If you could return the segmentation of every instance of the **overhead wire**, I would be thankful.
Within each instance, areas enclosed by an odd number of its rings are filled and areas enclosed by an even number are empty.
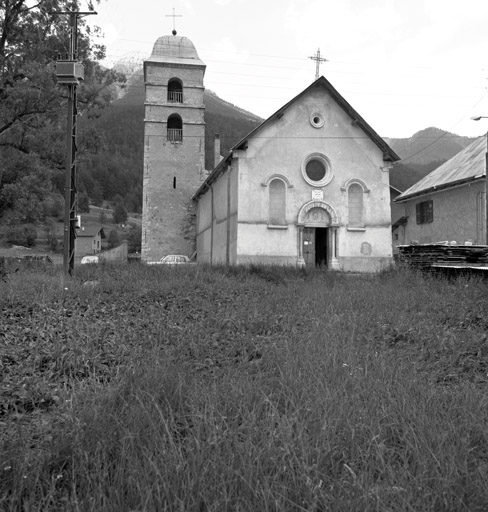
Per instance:
[[[466,116],[463,116],[447,131],[438,137],[431,143],[427,145],[427,146],[407,157],[400,160],[403,162],[417,156],[428,149],[441,140],[445,138],[447,134],[453,130],[464,120]],[[484,92],[486,93],[472,106],[471,110],[475,108],[488,96],[488,92]]]

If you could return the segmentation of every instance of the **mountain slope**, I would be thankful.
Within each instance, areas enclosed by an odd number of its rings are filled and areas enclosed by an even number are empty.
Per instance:
[[[434,161],[445,160],[449,159],[474,141],[474,138],[464,137],[433,127],[429,127],[418,132],[409,138],[398,139],[392,138],[385,138],[385,140],[396,153],[401,157],[404,164],[425,164]]]
[[[390,184],[402,192],[418,181],[473,142],[475,138],[460,136],[434,127],[430,127],[415,133],[412,137],[402,139],[384,138],[391,148],[403,159],[396,163],[390,173]]]
[[[207,170],[213,168],[214,135],[219,133],[221,141],[221,152],[224,156],[229,152],[230,148],[262,122],[261,118],[222,99],[210,90],[205,90],[204,96],[206,132],[205,151],[205,166]],[[129,78],[125,94],[113,104],[122,118],[131,111],[135,113],[137,107],[141,124],[143,127],[145,93],[143,73],[141,69]]]
[[[144,106],[145,94],[142,68],[138,69],[128,80],[125,89],[121,90],[119,99],[95,121],[94,128],[103,133],[105,149],[80,165],[79,180],[80,190],[86,191],[95,204],[101,204],[102,200],[111,201],[117,195],[122,196],[129,207],[135,211],[140,210],[142,198],[142,179],[144,131]],[[460,136],[431,127],[420,131],[406,139],[385,138],[387,142],[398,155],[406,160],[396,163],[390,174],[390,182],[393,187],[403,191],[471,143],[474,139]],[[225,156],[229,152],[230,148],[262,122],[261,118],[220,98],[213,91],[206,90],[204,94],[206,131],[205,148],[205,169],[212,169],[214,165],[214,136],[219,133],[221,142],[221,154]]]

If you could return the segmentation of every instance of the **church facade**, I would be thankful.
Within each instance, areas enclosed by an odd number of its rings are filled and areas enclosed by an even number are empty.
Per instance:
[[[400,159],[324,77],[319,78],[233,147],[229,154],[208,174],[204,169],[203,77],[205,68],[190,40],[173,35],[158,39],[150,59],[144,64],[146,91],[142,261],[154,261],[165,255],[178,253],[192,256],[196,242],[197,262],[212,264],[272,264],[298,266],[306,265],[338,270],[373,272],[390,266],[392,258],[389,171],[391,164]],[[191,201],[197,217],[192,216]]]
[[[195,194],[197,205],[197,261],[214,264],[243,264],[256,263],[321,267],[346,271],[373,272],[388,267],[392,262],[389,172],[391,164],[399,158],[333,87],[323,76],[279,110],[235,146],[230,153],[213,171]]]

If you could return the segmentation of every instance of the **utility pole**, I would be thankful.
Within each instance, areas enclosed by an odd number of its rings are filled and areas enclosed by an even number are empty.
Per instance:
[[[315,80],[319,80],[318,79],[320,75],[320,64],[323,62],[327,62],[328,60],[322,57],[321,58],[320,49],[318,49],[317,53],[313,56],[307,57],[310,59],[316,61],[316,71]]]
[[[486,133],[486,141],[485,164],[485,220],[485,245],[488,245],[488,130]],[[488,119],[488,116],[473,116],[470,120],[478,121],[482,119]]]
[[[82,64],[77,62],[78,54],[78,19],[82,16],[98,14],[94,11],[85,12],[71,11],[59,11],[51,14],[69,16],[70,37],[69,50],[65,60],[58,60],[56,64],[56,72],[59,84],[66,85],[68,89],[66,143],[65,189],[64,188],[65,207],[64,211],[63,268],[65,275],[72,275],[74,268],[74,261],[77,215],[76,163],[77,101],[77,85],[84,80],[84,69]]]

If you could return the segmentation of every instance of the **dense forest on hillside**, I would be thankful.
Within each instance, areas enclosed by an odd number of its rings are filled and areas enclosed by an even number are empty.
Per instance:
[[[403,192],[435,169],[444,163],[447,159],[444,160],[435,160],[425,164],[419,163],[409,164],[405,164],[401,161],[395,163],[390,173],[390,185]]]
[[[127,208],[133,212],[140,212],[142,204],[143,138],[144,130],[144,87],[141,74],[137,74],[129,83],[127,93],[110,107],[105,110],[98,119],[82,122],[82,139],[95,134],[100,143],[97,153],[87,154],[80,158],[78,178],[78,186],[80,193],[87,194],[93,204],[99,206],[105,201],[112,202],[115,197],[122,197]],[[212,169],[214,165],[214,134],[220,134],[222,156],[227,154],[233,145],[260,124],[261,119],[226,102],[210,91],[204,93],[206,133],[205,144],[205,169]]]

